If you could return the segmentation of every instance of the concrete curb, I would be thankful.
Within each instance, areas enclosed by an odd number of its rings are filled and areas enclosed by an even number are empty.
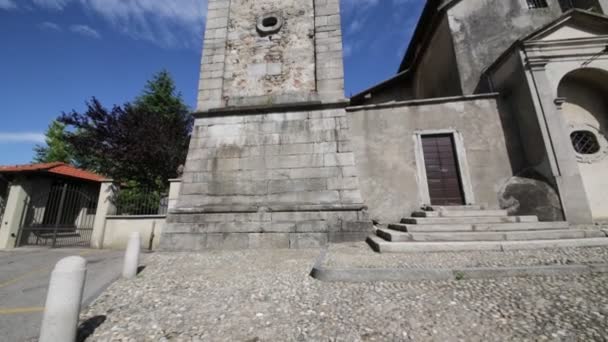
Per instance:
[[[532,266],[520,267],[498,267],[442,269],[437,268],[425,269],[400,269],[388,268],[384,269],[364,268],[356,268],[340,269],[326,268],[322,266],[326,256],[327,251],[323,251],[311,271],[310,276],[318,280],[326,282],[341,282],[356,283],[386,281],[411,281],[434,280],[444,281],[457,280],[536,276],[558,276],[603,273],[608,273],[608,264]]]

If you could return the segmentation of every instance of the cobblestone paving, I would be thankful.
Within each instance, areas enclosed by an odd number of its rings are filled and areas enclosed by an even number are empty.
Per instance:
[[[194,254],[152,254],[145,257],[146,269],[133,281],[120,281],[111,286],[80,318],[84,320],[100,315],[108,316],[88,341],[386,341],[520,341],[524,340],[585,341],[606,341],[608,336],[608,275],[591,276],[515,278],[493,280],[467,280],[448,282],[377,283],[361,284],[323,283],[309,277],[308,273],[319,254],[318,250],[284,251],[247,251]]]
[[[328,249],[328,253],[323,265],[327,267],[338,268],[455,268],[525,266],[589,264],[608,263],[608,247],[584,248],[550,249],[507,251],[502,252],[494,251],[449,252],[433,253],[376,253],[365,242],[331,245]]]

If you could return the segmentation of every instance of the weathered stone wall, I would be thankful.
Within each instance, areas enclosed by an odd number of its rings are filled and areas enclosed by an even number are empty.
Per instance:
[[[348,122],[343,108],[326,110],[263,114],[259,115],[236,115],[225,117],[209,117],[197,119],[183,178],[181,195],[178,201],[178,207],[194,208],[208,206],[221,205],[293,205],[339,203],[361,203],[357,189],[354,158],[348,139]]]
[[[205,117],[197,119],[183,178],[181,192],[174,215],[170,215],[164,235],[177,235],[166,239],[165,249],[180,249],[183,244],[192,243],[201,248],[309,247],[323,245],[329,241],[362,240],[372,227],[367,219],[359,189],[354,157],[349,140],[349,127],[344,108],[266,114]]]
[[[492,72],[492,79],[491,84],[495,91],[500,92],[501,116],[503,120],[503,128],[510,133],[508,136],[510,157],[516,173],[528,169],[533,169],[547,179],[554,180],[543,136],[543,132],[538,119],[532,95],[533,91],[526,78],[519,52],[515,52],[506,58],[503,64]]]
[[[329,101],[344,98],[344,83],[339,0],[209,0],[209,6],[201,67],[197,111],[232,106],[264,105],[322,100]],[[283,22],[281,29],[274,34],[262,34],[257,30],[258,19],[273,13]]]
[[[315,39],[317,91],[320,98],[325,101],[330,101],[344,98],[344,78],[343,55],[340,7],[340,0],[314,0],[315,14]]]
[[[350,145],[344,98],[342,47],[339,0],[209,0],[209,10],[204,47],[197,116],[179,196],[175,207],[169,214],[161,243],[165,250],[240,248],[301,248],[321,246],[331,241],[363,240],[372,228],[360,194],[353,153]],[[272,16],[269,27],[260,27],[260,18]],[[282,21],[282,27],[277,32],[275,24]]]
[[[462,95],[462,91],[461,86],[451,33],[447,18],[444,18],[436,29],[427,49],[415,68],[415,98],[419,99]]]
[[[208,0],[208,6],[205,35],[204,39],[198,92],[197,111],[201,111],[224,106],[225,102],[222,98],[226,52],[227,31],[230,6],[230,0]]]
[[[224,96],[230,98],[257,96],[281,93],[315,92],[314,20],[313,0],[285,0],[278,2],[274,0],[232,0],[228,28],[227,51],[223,90]],[[275,15],[284,22],[277,34],[261,35],[256,28],[257,20],[267,14]]]
[[[562,14],[558,1],[548,1],[549,8],[529,9],[523,0],[477,0],[473,1],[461,1],[448,10],[448,16],[453,38],[462,87],[464,94],[473,94],[479,85],[482,72],[488,67],[509,47],[517,40],[548,23]]]
[[[355,153],[360,186],[364,201],[369,207],[370,218],[384,222],[394,222],[416,210],[422,205],[419,196],[419,187],[427,187],[427,184],[418,184],[415,145],[415,136],[416,132],[452,129],[462,136],[474,195],[477,204],[485,204],[490,208],[499,208],[498,192],[506,181],[513,175],[495,98],[484,98],[475,100],[455,99],[405,102],[385,105],[349,108],[353,149]]]

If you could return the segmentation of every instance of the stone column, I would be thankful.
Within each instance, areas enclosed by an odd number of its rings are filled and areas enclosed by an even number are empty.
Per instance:
[[[322,100],[327,100],[332,101],[344,99],[344,80],[343,53],[340,10],[340,0],[314,0],[315,12],[315,36],[317,90]]]
[[[176,208],[178,198],[180,193],[182,181],[181,177],[180,179],[169,179],[170,185],[168,199],[168,209],[170,210]]]
[[[206,21],[206,29],[204,39],[204,49],[202,57],[197,106],[197,111],[202,111],[223,106],[222,92],[224,78],[226,51],[226,42],[228,31],[228,25],[230,6],[230,0],[209,0]]]
[[[530,61],[528,65],[534,84],[534,88],[540,108],[541,120],[540,124],[546,126],[547,132],[546,142],[548,157],[554,160],[555,166],[553,172],[560,196],[566,220],[573,224],[588,224],[593,222],[591,211],[584,188],[577,161],[572,146],[564,116],[561,111],[561,105],[563,101],[555,101],[556,97],[553,87],[547,77],[545,69],[547,61]]]
[[[91,243],[92,248],[102,249],[105,232],[106,216],[113,210],[114,206],[111,200],[116,190],[113,180],[104,180],[101,184],[93,230],[92,234]]]
[[[4,215],[0,224],[0,249],[11,249],[15,247],[16,241],[22,221],[25,207],[27,203],[28,196],[23,179],[16,179],[11,183],[6,205]]]

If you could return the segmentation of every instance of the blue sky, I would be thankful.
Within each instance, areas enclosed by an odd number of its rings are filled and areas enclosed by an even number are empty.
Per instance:
[[[165,68],[171,72],[187,104],[191,107],[195,106],[206,8],[206,0],[0,0],[0,125],[0,164],[18,164],[31,162],[33,146],[43,141],[43,133],[51,121],[64,111],[83,110],[87,100],[95,96],[107,107],[129,101],[139,94],[146,81],[157,71]],[[346,88],[346,96],[354,94],[393,75],[397,69],[423,6],[425,0],[342,0]]]

